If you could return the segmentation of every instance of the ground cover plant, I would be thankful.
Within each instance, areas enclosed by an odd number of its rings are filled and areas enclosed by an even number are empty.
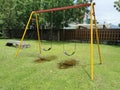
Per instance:
[[[89,52],[89,46],[91,46],[87,43],[77,43],[77,49],[75,55],[69,57],[64,55],[63,52],[63,42],[53,42],[52,50],[48,51],[42,51],[42,52],[41,56],[39,53],[38,42],[37,40],[24,40],[32,46],[29,48],[25,48],[21,49],[19,54],[17,58],[15,55],[17,49],[18,48],[5,46],[5,43],[10,39],[1,39],[0,42],[0,90],[119,90],[120,88],[120,54],[119,56],[120,50],[120,46],[101,45],[101,52],[103,63],[102,65],[99,64],[99,60],[97,50],[97,46],[98,45],[94,44],[94,81],[91,80],[89,76],[90,72],[90,68],[89,61],[90,63],[89,57],[90,53]],[[72,67],[65,69],[60,69],[58,64],[66,60],[76,60],[77,64]],[[72,52],[74,45],[73,43],[65,43],[65,47],[68,52]],[[49,48],[50,44],[51,43],[47,41],[43,41],[41,45],[45,47],[43,48]],[[46,59],[46,61],[40,62],[39,58]]]

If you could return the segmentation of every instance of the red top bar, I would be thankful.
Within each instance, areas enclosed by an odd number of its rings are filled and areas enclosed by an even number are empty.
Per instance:
[[[57,8],[50,9],[44,10],[33,11],[36,13],[38,13],[51,12],[56,11],[65,10],[73,8],[76,8],[89,6],[92,4],[79,4],[77,5],[69,6]]]

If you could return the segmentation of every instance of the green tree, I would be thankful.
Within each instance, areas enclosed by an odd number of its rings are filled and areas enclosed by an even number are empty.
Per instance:
[[[68,16],[70,16],[70,13],[67,12],[70,10],[66,10],[64,14],[64,11],[60,11],[48,13],[44,13],[40,16],[44,17],[45,20],[43,21],[45,21],[44,24],[47,22],[48,23],[52,23],[55,29],[56,28],[61,28],[62,27],[61,23],[63,20],[64,15],[67,13],[66,17],[67,15],[66,20],[68,19]],[[74,4],[73,1],[75,0],[63,0],[65,1],[61,0],[43,0],[45,1],[42,0],[42,1],[41,5],[42,3],[41,8],[44,9],[48,9],[61,7],[66,6],[73,5]]]
[[[1,11],[0,14],[0,26],[4,27],[2,28],[12,29],[17,28],[21,29],[24,28],[28,20],[30,13],[34,10],[40,10],[54,8],[66,6],[77,4],[84,3],[88,2],[85,0],[86,1],[81,0],[77,0],[76,4],[75,2],[74,4],[74,0],[0,0],[0,8],[1,6],[0,11]],[[82,16],[83,16],[86,9],[87,8],[82,8],[78,9],[72,9],[63,11],[59,11],[51,13],[43,13],[39,15],[39,22],[43,24],[50,23],[52,22],[55,29],[56,28],[62,28],[61,22],[65,21],[66,24],[70,22],[76,21],[79,20],[78,22],[81,22],[83,18],[79,18]],[[52,17],[52,21],[51,19]],[[34,16],[33,17],[34,19]]]
[[[64,25],[66,25],[71,22],[76,22],[81,23],[83,20],[84,14],[87,9],[88,8],[83,7],[85,8],[72,9],[61,11],[59,11],[51,13],[46,13],[48,14],[44,13],[43,12],[43,16],[45,20],[44,20],[45,22],[44,23],[48,22],[49,23],[50,23],[51,15],[53,18],[52,22],[54,27],[55,28],[61,28],[64,26],[60,23],[64,22]],[[74,1],[75,0],[63,0],[65,1],[61,0],[40,0],[42,1],[41,5],[42,3],[41,7],[42,9],[46,9],[55,8],[67,6],[78,4],[87,3],[87,1],[85,0],[86,1],[81,0],[77,0],[75,4]]]
[[[17,24],[21,26],[20,27],[24,28],[26,24],[30,14],[33,10],[38,10],[39,6],[40,8],[40,3],[42,2],[37,2],[40,0],[17,0],[16,3],[17,5],[15,9],[17,18],[17,22],[18,20]]]
[[[120,27],[120,24],[117,25]]]
[[[120,0],[118,0],[114,2],[114,6],[119,13],[120,11]],[[120,23],[118,25],[120,28]]]
[[[1,11],[0,14],[0,24],[1,28],[0,29],[4,29],[5,26],[7,29],[12,29],[15,25],[16,19],[15,10],[14,9],[16,5],[14,1],[15,0],[1,0],[0,3],[0,8],[1,6],[0,11]]]
[[[120,11],[120,0],[118,0],[114,2],[114,6],[119,13]]]
[[[0,14],[0,24],[1,28],[0,29],[14,29],[18,28],[16,29],[21,29],[25,27],[26,24],[29,17],[29,15],[32,11],[33,10],[37,9],[41,6],[37,6],[40,5],[40,2],[37,2],[40,0],[35,0],[35,3],[34,0],[1,0],[0,3],[0,8],[1,6],[0,11],[1,11]]]

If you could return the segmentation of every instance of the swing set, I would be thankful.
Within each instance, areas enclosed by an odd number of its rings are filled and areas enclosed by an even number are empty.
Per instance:
[[[98,53],[100,62],[101,65],[102,63],[102,62],[100,50],[99,41],[98,30],[96,22],[95,10],[94,7],[95,3],[94,2],[87,4],[80,4],[72,6],[68,6],[64,7],[56,8],[51,9],[43,10],[32,11],[29,18],[26,26],[22,37],[18,48],[16,52],[16,56],[18,56],[20,49],[21,46],[27,30],[33,15],[34,13],[36,17],[37,34],[38,37],[39,49],[41,55],[41,50],[40,35],[39,31],[38,18],[38,14],[47,12],[51,12],[52,13],[58,11],[66,10],[75,8],[86,7],[90,6],[90,76],[93,81],[94,77],[94,60],[93,56],[94,58],[93,51],[93,21],[94,19],[95,29],[96,37],[98,49]],[[63,44],[64,53],[65,55],[70,56],[74,54],[76,50],[76,46],[75,44],[74,50],[70,55],[65,49],[64,45]],[[43,48],[44,51],[48,51],[52,49],[52,42],[51,45],[48,49]]]

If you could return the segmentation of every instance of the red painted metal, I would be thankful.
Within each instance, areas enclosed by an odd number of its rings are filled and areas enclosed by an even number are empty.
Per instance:
[[[38,13],[50,12],[57,11],[70,9],[74,8],[85,7],[92,5],[90,4],[79,4],[77,5],[69,6],[57,8],[50,9],[44,10],[39,10],[33,12]]]

